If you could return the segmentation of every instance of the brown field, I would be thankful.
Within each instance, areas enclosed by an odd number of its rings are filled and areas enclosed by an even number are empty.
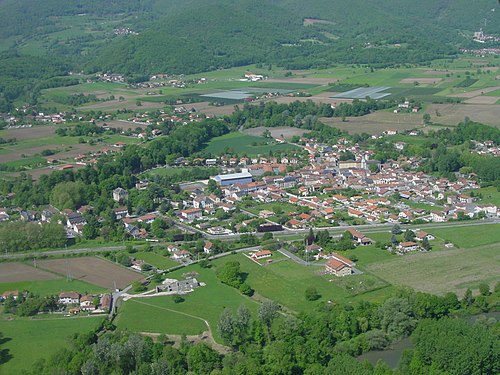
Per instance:
[[[19,263],[0,263],[0,283],[13,282],[31,281],[46,280],[53,280],[60,279],[61,277],[43,270],[29,266],[25,264]]]
[[[447,96],[453,97],[466,98],[472,98],[491,92],[495,91],[500,89],[500,86],[493,86],[495,87],[490,87],[476,90],[472,91],[455,94],[451,94]]]
[[[58,127],[50,125],[52,126],[34,126],[30,128],[24,128],[12,129],[4,130],[5,134],[4,138],[8,139],[15,138],[20,141],[23,140],[28,140],[32,139],[43,138],[53,136],[55,131]]]
[[[308,77],[304,77],[303,78],[299,78],[277,79],[269,79],[265,82],[270,82],[291,83],[316,84],[321,85],[325,85],[329,83],[337,82],[339,80],[335,78],[320,78]]]
[[[143,275],[129,270],[105,260],[94,257],[82,257],[82,258],[43,260],[38,262],[39,266],[54,272],[65,275],[69,274],[71,278],[83,281],[105,288],[114,289],[116,283],[116,287],[121,289],[135,281],[143,279]]]
[[[286,139],[290,139],[294,136],[300,136],[308,131],[306,130],[297,128],[289,127],[276,127],[272,128],[258,127],[257,128],[245,129],[244,133],[255,136],[261,136],[265,130],[269,130],[272,136],[276,138],[282,136]]]
[[[498,99],[497,97],[487,96],[476,96],[476,97],[465,100],[464,103],[471,104],[494,104],[496,103]]]
[[[427,70],[423,72],[423,74],[434,75],[445,75],[449,73],[449,71],[439,70]]]
[[[400,83],[413,84],[414,82],[418,82],[420,84],[434,84],[438,83],[442,81],[442,78],[438,78],[432,77],[433,78],[424,77],[421,77],[417,78],[406,78],[401,80]]]
[[[348,131],[351,134],[365,132],[369,134],[376,135],[380,134],[384,131],[389,130],[407,130],[422,127],[422,114],[396,114],[389,112],[377,112],[361,117],[348,117],[345,122],[342,122],[340,118],[336,117],[332,118],[320,118],[320,121],[339,129]]]
[[[197,112],[201,112],[206,114],[213,115],[217,116],[228,115],[232,114],[234,110],[234,106],[233,104],[221,106],[211,106],[210,107],[209,102],[200,102],[196,103],[191,103],[189,104],[189,108],[195,108]]]
[[[500,128],[500,106],[483,104],[432,104],[427,108],[427,112],[431,115],[431,122],[447,125],[456,125],[464,120],[465,117],[469,117],[471,120]],[[441,117],[435,117],[436,109],[439,113]]]
[[[41,168],[29,170],[21,172],[17,172],[11,173],[8,175],[14,177],[19,177],[22,173],[27,174],[31,176],[32,180],[37,181],[43,175],[47,175],[53,173],[53,171],[57,170],[55,166],[53,169],[48,167],[43,167],[45,168]],[[86,166],[73,164],[73,169],[71,170],[75,170],[85,168],[85,167]]]
[[[306,26],[317,24],[334,24],[333,22],[325,20],[308,18],[305,18],[303,21],[303,25]]]

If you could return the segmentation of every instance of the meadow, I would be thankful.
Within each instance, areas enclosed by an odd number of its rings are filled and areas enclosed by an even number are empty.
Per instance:
[[[234,132],[211,140],[203,151],[206,154],[217,155],[225,153],[237,154],[241,156],[245,155],[250,156],[267,155],[271,152],[285,151],[294,149],[299,150],[297,146],[286,144],[278,144],[272,140],[269,140],[262,137],[252,136],[236,132]]]
[[[10,358],[7,362],[0,364],[0,373],[3,375],[16,375],[21,373],[26,370],[31,370],[33,365],[37,360],[46,359],[60,350],[70,345],[70,340],[73,334],[78,333],[86,333],[98,327],[104,318],[100,317],[72,317],[70,318],[59,318],[33,319],[17,318],[11,321],[0,319],[0,330],[3,334],[2,344],[1,346],[2,350],[7,350]]]
[[[452,242],[456,246],[462,248],[473,248],[484,245],[496,244],[500,243],[500,224],[492,224],[490,225],[482,225],[454,228],[442,228],[429,230],[428,232],[446,241]]]
[[[102,293],[108,290],[107,289],[79,280],[74,280],[60,279],[58,280],[46,280],[28,281],[6,282],[0,283],[0,294],[6,291],[18,290],[19,291],[27,290],[35,294],[44,296],[47,295],[57,295],[62,292],[74,291],[82,294],[93,293]]]
[[[155,297],[151,298],[131,299],[123,303],[115,323],[119,329],[126,329],[132,331],[176,334],[197,335],[207,330],[207,326],[203,320],[207,321],[216,341],[221,342],[216,326],[220,315],[225,308],[229,308],[235,311],[241,304],[245,304],[253,312],[257,311],[258,304],[235,289],[221,283],[217,278],[213,269],[206,269],[195,265],[181,269],[168,274],[168,278],[183,279],[183,274],[187,272],[196,272],[198,281],[207,284],[196,289],[192,293],[186,294],[184,302],[174,303],[173,298],[169,296]],[[138,315],[142,319],[137,319]]]
[[[165,270],[174,267],[178,266],[180,264],[169,258],[153,252],[138,252],[130,255],[137,259],[142,260],[156,268]]]

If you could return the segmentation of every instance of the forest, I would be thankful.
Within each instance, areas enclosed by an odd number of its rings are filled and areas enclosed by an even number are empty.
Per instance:
[[[473,298],[468,291],[461,301],[452,292],[441,297],[402,289],[382,303],[358,302],[346,305],[342,304],[321,303],[307,312],[291,315],[283,311],[282,307],[272,301],[263,301],[255,315],[243,304],[235,311],[227,309],[221,313],[217,327],[228,349],[222,354],[204,343],[190,344],[185,341],[176,349],[163,334],[157,340],[127,332],[115,331],[112,323],[107,322],[96,331],[74,337],[70,346],[48,359],[37,362],[32,369],[32,374],[139,374],[143,375],[174,374],[228,374],[310,374],[412,375],[433,374],[494,374],[500,372],[500,355],[499,322],[482,316],[470,321],[467,314],[485,312],[490,308],[487,300],[498,301],[500,288],[498,284],[494,291],[483,289],[483,294]],[[374,366],[367,362],[358,361],[355,357],[369,350],[389,348],[392,343],[405,337],[411,337],[412,349],[405,350],[397,369],[391,369],[381,360]]]

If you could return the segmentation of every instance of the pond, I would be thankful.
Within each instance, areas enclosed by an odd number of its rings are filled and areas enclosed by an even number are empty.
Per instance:
[[[402,354],[405,349],[413,349],[414,347],[413,343],[411,342],[410,338],[405,338],[401,340],[392,344],[390,349],[384,350],[373,350],[365,353],[357,357],[358,360],[362,361],[366,360],[372,364],[375,365],[379,360],[383,360],[389,367],[393,369],[397,368],[399,362],[401,358]],[[464,318],[471,324],[475,322],[478,318],[483,316],[487,318],[494,318],[498,321],[500,321],[500,311],[492,312],[474,315]]]

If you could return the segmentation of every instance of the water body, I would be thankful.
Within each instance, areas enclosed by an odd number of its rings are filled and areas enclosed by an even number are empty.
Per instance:
[[[379,360],[383,360],[389,367],[393,369],[397,368],[402,355],[403,351],[407,349],[413,349],[414,347],[413,343],[411,342],[410,338],[406,338],[392,344],[390,349],[384,350],[373,350],[365,353],[356,358],[361,361],[368,360],[371,364],[375,365]],[[494,318],[498,321],[500,321],[500,311],[492,312],[474,315],[469,317],[463,318],[467,321],[472,324],[479,318],[483,316],[487,318]]]

